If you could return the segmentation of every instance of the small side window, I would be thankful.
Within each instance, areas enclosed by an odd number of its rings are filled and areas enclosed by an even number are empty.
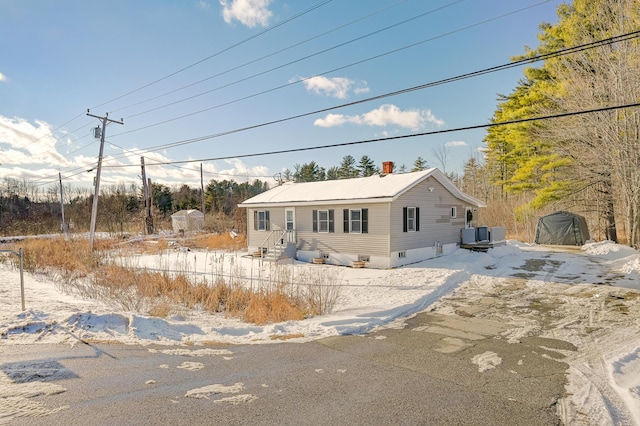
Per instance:
[[[456,218],[457,216],[457,208],[456,206],[452,206],[451,209],[451,216],[452,218]]]

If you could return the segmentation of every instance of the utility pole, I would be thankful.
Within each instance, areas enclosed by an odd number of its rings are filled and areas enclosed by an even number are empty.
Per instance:
[[[202,162],[200,166],[201,182],[201,205],[203,216],[205,213],[205,198],[203,180],[203,167]]]
[[[63,188],[61,176],[61,173],[59,172],[60,192],[61,213],[62,219],[62,230],[66,235],[67,228],[65,220],[64,211],[64,205]]]
[[[92,211],[89,241],[91,251],[94,249],[94,239],[96,222],[98,202],[103,154],[106,130],[107,124],[112,123],[123,124],[123,120],[117,121],[108,118],[108,113],[103,117],[91,114],[87,109],[87,116],[93,117],[102,120],[102,128],[100,134],[100,145],[96,177],[95,184],[95,188]]]
[[[144,158],[145,157],[141,156],[141,164],[143,187],[143,191],[145,202],[146,211],[145,224],[145,231],[147,235],[153,234],[154,230],[152,214],[151,213],[152,209],[151,202],[151,179],[149,179],[147,184],[146,171],[144,162]]]

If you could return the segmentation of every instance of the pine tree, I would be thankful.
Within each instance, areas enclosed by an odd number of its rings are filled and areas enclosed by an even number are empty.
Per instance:
[[[365,177],[371,176],[376,174],[380,174],[380,169],[376,166],[374,162],[369,156],[363,155],[360,160],[359,164],[357,166],[358,171],[360,176]]]
[[[343,157],[343,158],[341,163],[339,167],[339,172],[338,174],[340,179],[347,179],[357,177],[359,174],[358,170],[356,167],[356,160],[351,155],[347,155]]]
[[[413,172],[426,170],[429,167],[427,161],[422,158],[423,157],[418,157],[415,161],[411,170]]]
[[[310,162],[301,166],[298,164],[295,165],[295,171],[293,175],[295,182],[305,182],[320,181],[325,180],[325,169],[317,165],[315,161]]]
[[[326,173],[326,180],[335,180],[340,179],[339,174],[339,168],[335,166],[333,166],[329,168]]]

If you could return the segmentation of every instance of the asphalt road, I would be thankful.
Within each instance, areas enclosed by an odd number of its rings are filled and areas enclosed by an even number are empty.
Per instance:
[[[498,337],[503,325],[479,319],[423,313],[409,320],[403,329],[386,329],[363,336],[341,336],[308,343],[284,343],[238,346],[148,347],[79,342],[74,347],[55,345],[0,346],[0,424],[33,425],[202,425],[208,424],[245,425],[535,425],[561,424],[554,405],[564,391],[564,376],[567,368],[557,350],[576,350],[571,344],[553,339],[525,338],[519,343],[509,343]]]

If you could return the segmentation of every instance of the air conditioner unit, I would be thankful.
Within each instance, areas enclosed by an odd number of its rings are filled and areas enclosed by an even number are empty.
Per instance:
[[[489,239],[489,231],[488,226],[480,226],[476,228],[476,240],[479,241],[488,241]]]

